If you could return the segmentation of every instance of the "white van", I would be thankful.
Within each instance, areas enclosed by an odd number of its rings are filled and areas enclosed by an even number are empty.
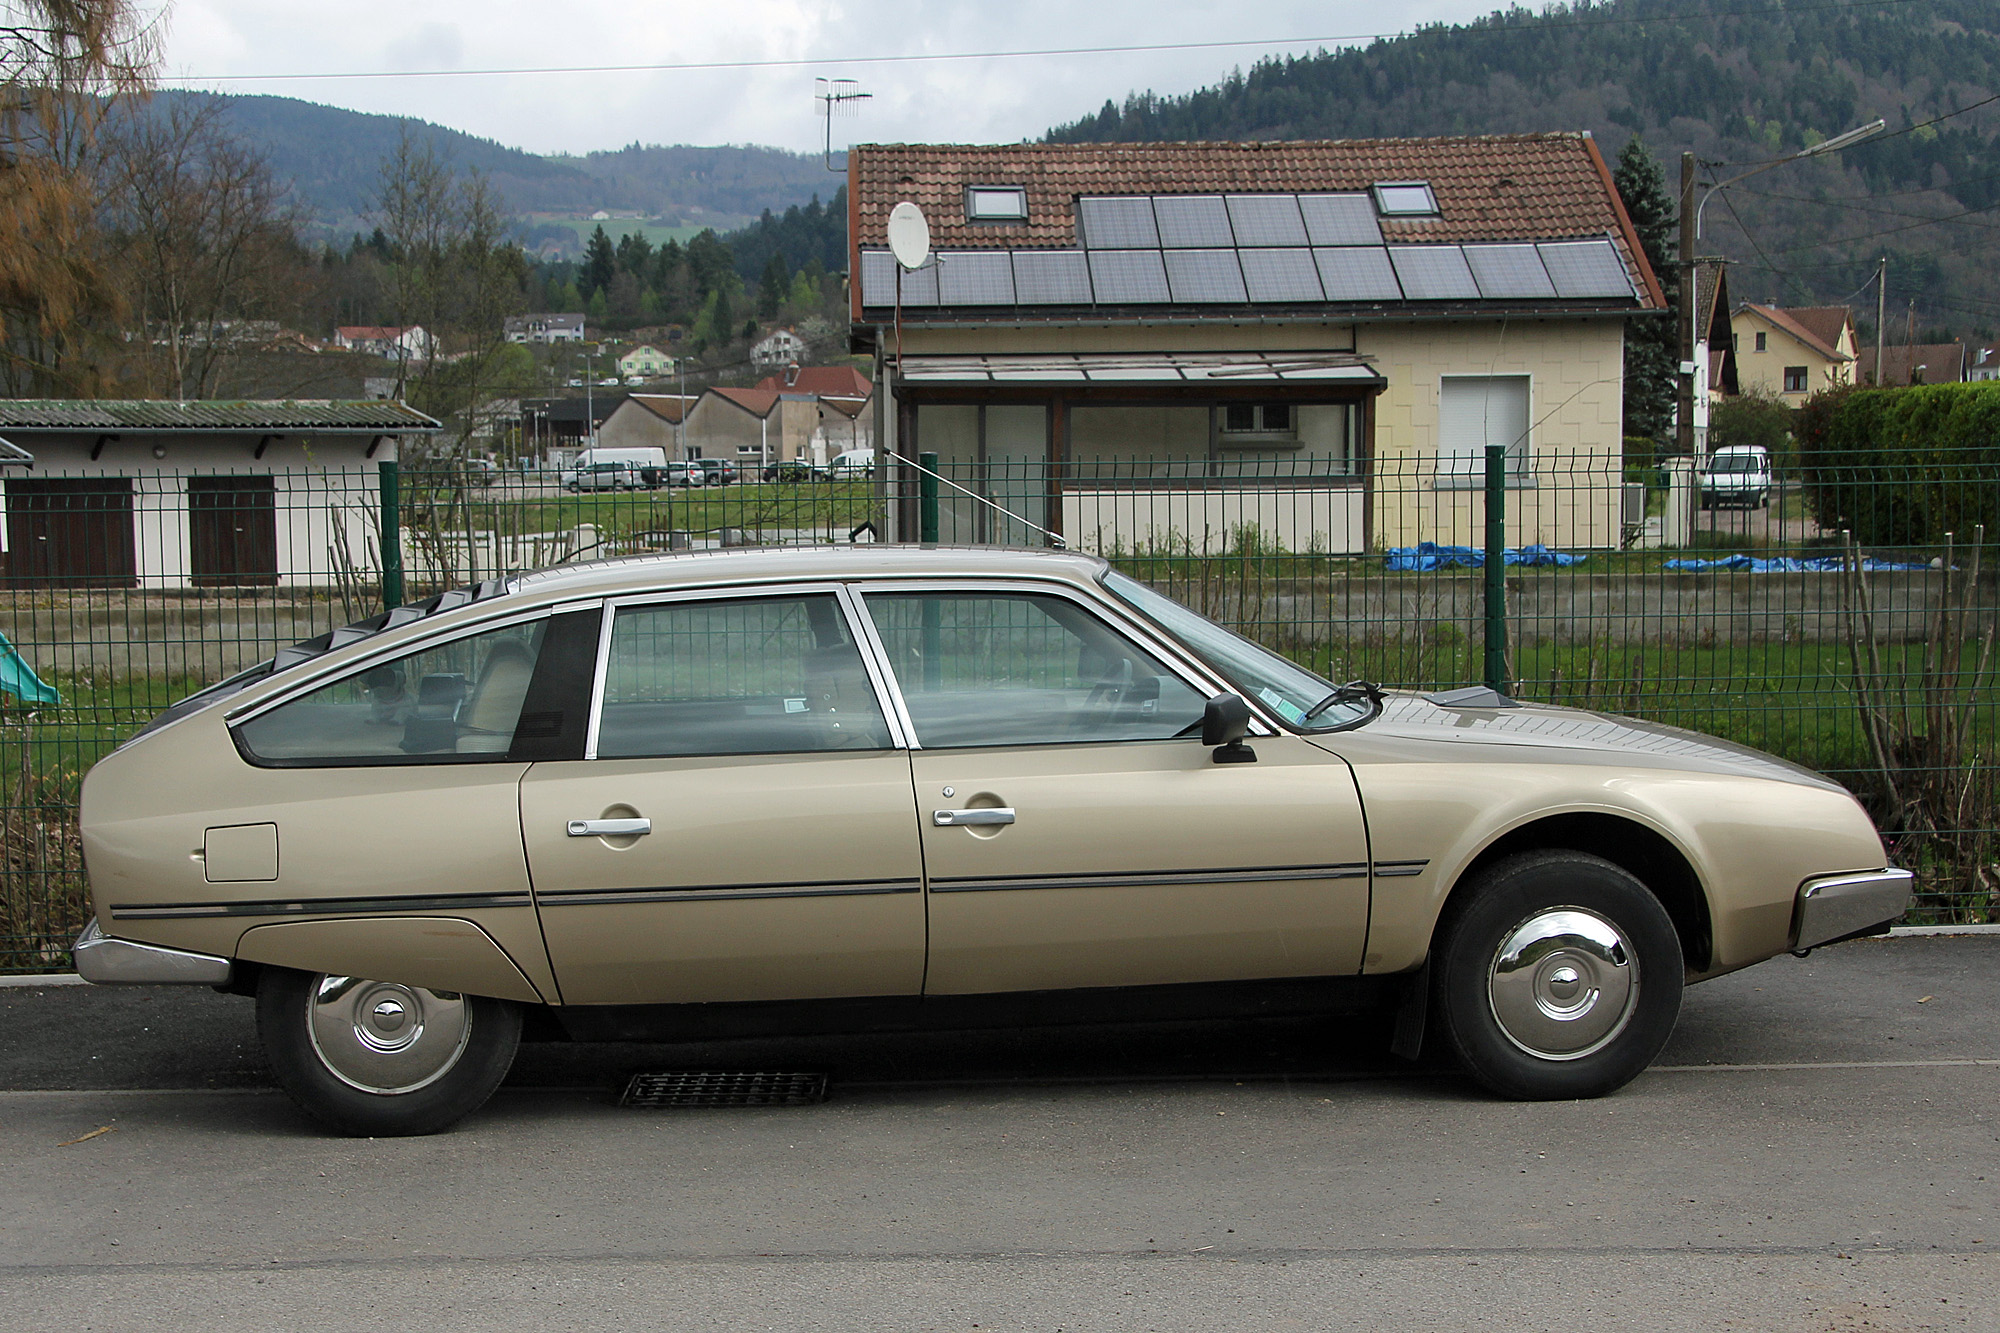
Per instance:
[[[1768,505],[1773,482],[1770,460],[1766,449],[1761,446],[1726,446],[1715,451],[1700,475],[1701,506],[1706,509],[1736,504],[1760,510]]]
[[[665,449],[656,447],[606,448],[594,446],[579,453],[571,467],[562,473],[560,480],[565,489],[580,490],[579,478],[592,472],[596,464],[620,464],[629,473],[635,486],[642,469],[654,468],[664,472],[667,460]]]
[[[874,476],[876,455],[874,449],[857,449],[841,452],[827,464],[825,472],[827,479],[837,481],[867,480]]]

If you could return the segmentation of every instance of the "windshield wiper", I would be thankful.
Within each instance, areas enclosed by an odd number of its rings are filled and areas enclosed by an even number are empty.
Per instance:
[[[1309,722],[1337,704],[1365,702],[1371,706],[1367,718],[1371,719],[1381,711],[1384,697],[1379,685],[1363,680],[1356,680],[1341,685],[1314,705],[1303,714],[1301,721]]]

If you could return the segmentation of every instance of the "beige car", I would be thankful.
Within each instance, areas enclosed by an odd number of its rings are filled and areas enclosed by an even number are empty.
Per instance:
[[[500,579],[334,631],[174,706],[88,773],[81,822],[96,917],[74,952],[92,982],[198,982],[257,997],[259,1029],[277,1074],[305,1111],[350,1134],[435,1132],[479,1106],[504,1077],[530,1010],[537,1030],[587,1040],[900,1022],[950,1025],[973,1013],[1228,1012],[1242,1005],[1376,1003],[1394,1023],[1398,1053],[1414,1054],[1427,1031],[1492,1091],[1524,1099],[1602,1095],[1644,1070],[1673,1028],[1684,983],[1879,927],[1904,911],[1910,888],[1857,803],[1835,783],[1763,754],[1685,731],[1466,690],[1425,696],[1330,684],[1082,555],[883,546],[699,553],[609,561]]]

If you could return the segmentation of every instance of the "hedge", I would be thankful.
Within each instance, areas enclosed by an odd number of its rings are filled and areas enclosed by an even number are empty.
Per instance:
[[[1936,547],[1951,533],[1964,543],[1982,523],[1989,543],[2000,541],[2000,381],[1877,389],[1837,389],[1816,395],[1800,408],[1794,428],[1809,511],[1823,529],[1850,531],[1864,547]]]

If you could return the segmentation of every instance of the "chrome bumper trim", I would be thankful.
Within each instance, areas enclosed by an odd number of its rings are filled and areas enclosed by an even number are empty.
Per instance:
[[[95,920],[88,924],[71,949],[78,974],[86,981],[99,985],[156,984],[223,985],[230,981],[233,967],[230,959],[106,936]]]
[[[1909,871],[1891,868],[1875,872],[1824,877],[1807,881],[1799,890],[1796,901],[1791,948],[1795,950],[1812,948],[1894,920],[1906,910],[1912,894],[1914,876]]]

